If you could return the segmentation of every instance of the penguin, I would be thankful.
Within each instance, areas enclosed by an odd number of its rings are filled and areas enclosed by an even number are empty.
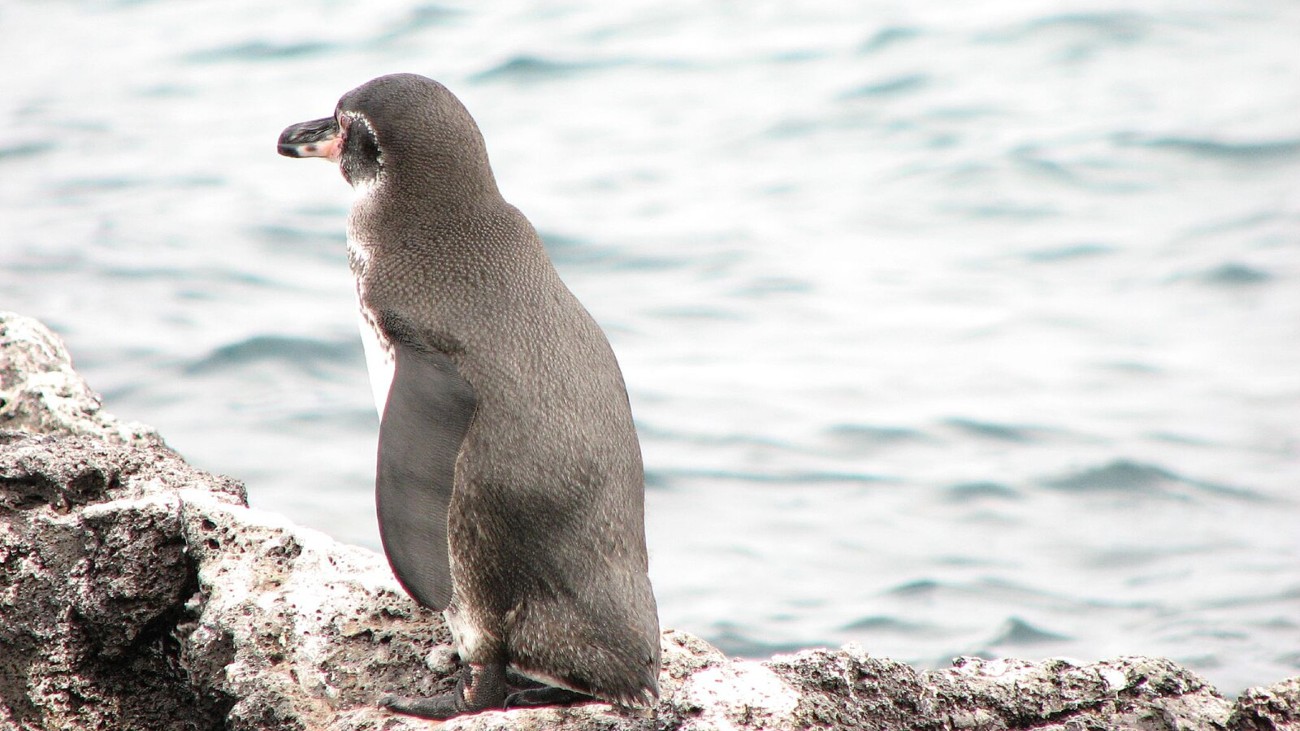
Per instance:
[[[652,707],[658,696],[659,627],[645,543],[643,462],[624,381],[608,339],[555,271],[533,226],[498,190],[481,133],[465,107],[443,84],[416,74],[396,74],[376,78],[341,96],[332,116],[288,126],[279,138],[278,153],[291,157],[320,157],[336,163],[356,194],[348,218],[348,251],[361,317],[361,330],[380,421],[376,476],[377,511],[383,548],[398,582],[418,603],[444,613],[463,667],[453,691],[429,698],[385,696],[379,704],[393,711],[437,720],[497,708],[604,701],[626,709]]]

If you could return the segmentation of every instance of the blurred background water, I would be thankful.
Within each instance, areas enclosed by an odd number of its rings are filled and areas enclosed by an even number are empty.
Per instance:
[[[377,547],[371,491],[377,421],[365,376],[343,243],[349,190],[331,165],[278,158],[273,144],[284,125],[329,114],[341,93],[383,72],[414,71],[443,80],[464,100],[483,128],[502,190],[540,229],[563,276],[608,332],[624,368],[646,455],[652,571],[664,625],[696,632],[739,656],[857,641],[871,652],[934,667],[957,655],[1098,658],[1120,654],[1169,655],[1231,692],[1300,673],[1300,33],[1300,4],[1255,2],[992,0],[988,2],[548,2],[132,1],[10,0],[0,6],[0,220],[0,306],[44,319],[66,339],[79,367],[117,415],[155,425],[193,463],[246,480],[252,502],[347,541]]]

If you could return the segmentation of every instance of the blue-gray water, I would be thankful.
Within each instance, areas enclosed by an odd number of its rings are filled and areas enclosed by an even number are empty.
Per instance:
[[[252,502],[349,541],[376,545],[371,489],[376,420],[364,370],[342,240],[349,190],[331,165],[277,157],[273,144],[284,125],[329,114],[339,94],[380,73],[415,70],[447,82],[481,122],[503,191],[541,230],[563,276],[608,332],[624,368],[648,466],[649,541],[662,620],[743,654],[854,641],[879,654],[932,666],[960,654],[1092,658],[1135,653],[1172,656],[1231,692],[1300,672],[1300,7],[1293,3],[988,1],[469,3],[199,0],[182,3],[13,0],[0,5],[0,307],[40,317],[57,329],[113,413],[155,425],[195,464],[246,480]]]

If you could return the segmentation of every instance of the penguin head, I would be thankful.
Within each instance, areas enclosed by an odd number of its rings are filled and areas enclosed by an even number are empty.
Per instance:
[[[477,192],[497,192],[480,131],[466,109],[448,89],[434,80],[414,74],[395,74],[376,78],[342,95],[332,116],[288,126],[279,138],[278,153],[291,157],[321,157],[338,163],[342,174],[353,187],[381,185],[394,178],[404,186],[417,186],[433,197],[443,190],[461,197]]]

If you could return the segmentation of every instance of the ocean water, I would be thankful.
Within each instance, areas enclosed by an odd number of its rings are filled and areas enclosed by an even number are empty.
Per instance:
[[[1096,658],[1125,654],[1168,655],[1230,692],[1300,674],[1300,44],[1300,7],[1292,3],[1028,0],[798,3],[594,2],[83,1],[13,0],[0,6],[0,307],[41,318],[59,332],[111,412],[154,425],[196,465],[246,480],[251,501],[350,542],[377,547],[371,491],[377,425],[357,332],[342,232],[351,193],[331,165],[278,157],[273,146],[284,125],[329,114],[341,93],[383,72],[418,71],[449,84],[481,123],[502,190],[540,229],[562,275],[607,331],[623,366],[646,455],[651,563],[663,624],[700,634],[737,656],[856,642],[872,653],[935,667],[958,655]]]

